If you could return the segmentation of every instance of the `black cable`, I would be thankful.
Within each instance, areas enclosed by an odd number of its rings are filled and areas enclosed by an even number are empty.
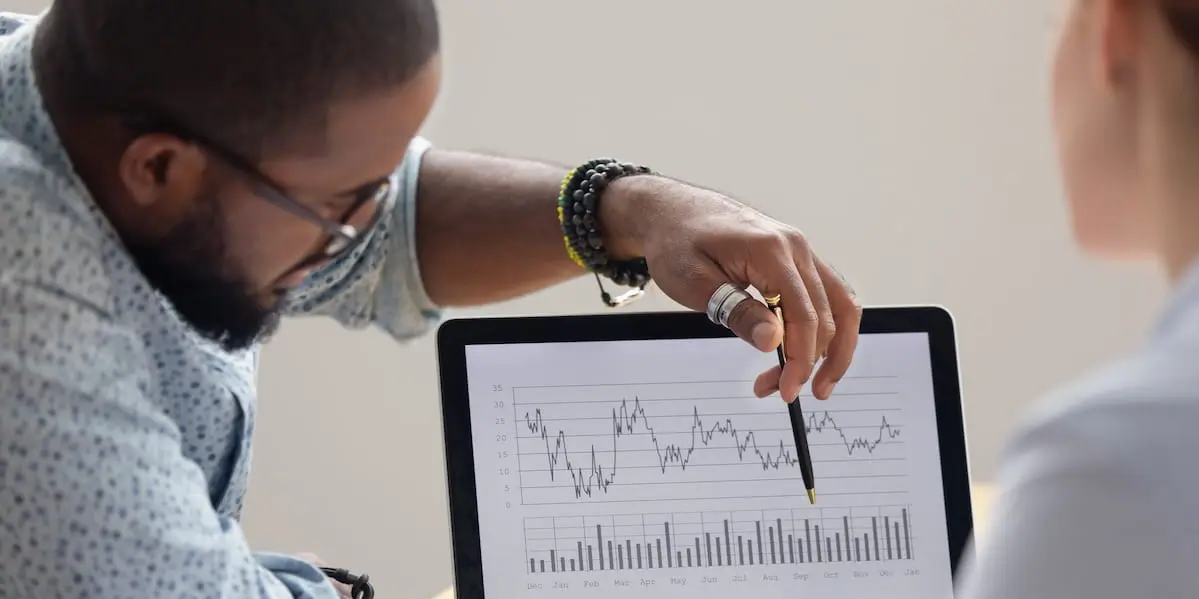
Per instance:
[[[374,595],[374,591],[373,587],[369,582],[369,576],[365,574],[356,575],[345,569],[341,568],[320,567],[321,571],[329,578],[334,581],[351,586],[351,599],[373,599]]]

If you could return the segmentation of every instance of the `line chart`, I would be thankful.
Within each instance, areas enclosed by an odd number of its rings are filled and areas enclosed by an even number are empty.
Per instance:
[[[805,494],[785,406],[775,400],[736,397],[725,383],[690,384],[678,389],[650,389],[627,386],[604,388],[541,387],[512,389],[522,505],[543,505],[602,502],[756,499]],[[888,402],[886,390],[860,393],[876,400],[845,402],[822,410],[806,401],[805,421],[821,496],[878,501],[880,495],[902,494],[907,476],[902,407]]]

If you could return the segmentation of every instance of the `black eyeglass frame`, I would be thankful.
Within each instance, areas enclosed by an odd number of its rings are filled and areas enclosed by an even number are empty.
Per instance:
[[[147,111],[122,111],[120,119],[129,129],[141,134],[154,132],[168,134],[200,147],[240,173],[254,186],[255,195],[283,210],[316,226],[330,237],[322,253],[313,257],[312,261],[328,261],[347,254],[365,239],[367,233],[375,228],[382,217],[384,203],[391,191],[390,179],[383,181],[369,193],[357,198],[341,222],[327,219],[308,206],[290,197],[281,186],[255,166],[247,159],[218,142],[183,125],[170,118]],[[348,224],[352,217],[372,203],[376,204],[370,221],[361,228]]]

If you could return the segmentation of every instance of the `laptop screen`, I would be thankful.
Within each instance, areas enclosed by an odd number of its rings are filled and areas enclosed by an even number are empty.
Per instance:
[[[774,353],[760,353],[734,338],[467,345],[465,350],[485,595],[490,598],[529,597],[541,592],[556,597],[676,597],[724,599],[729,596],[918,599],[952,596],[953,585],[928,335],[924,333],[863,334],[853,365],[829,401],[817,401],[806,390],[800,395],[815,474],[817,503],[810,505],[801,476],[786,406],[776,395],[762,400],[752,395],[753,378],[778,363]]]

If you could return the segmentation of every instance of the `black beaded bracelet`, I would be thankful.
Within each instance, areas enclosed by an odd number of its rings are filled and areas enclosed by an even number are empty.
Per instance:
[[[576,263],[596,275],[603,301],[612,308],[624,304],[641,295],[651,279],[647,263],[643,258],[628,260],[612,260],[606,251],[598,215],[604,192],[611,182],[621,177],[654,174],[648,167],[622,162],[608,158],[599,158],[588,162],[571,171],[563,181],[559,199],[558,213],[567,251]],[[621,285],[636,289],[615,299],[604,289],[600,274]]]

